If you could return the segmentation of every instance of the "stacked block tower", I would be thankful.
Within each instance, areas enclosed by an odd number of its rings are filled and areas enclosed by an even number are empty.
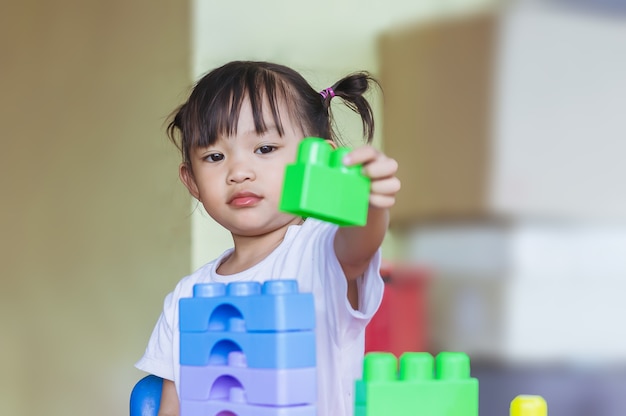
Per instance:
[[[435,359],[431,354],[423,352],[407,352],[401,355],[398,368],[398,359],[391,353],[372,353],[367,353],[364,360],[363,379],[356,382],[355,399],[355,416],[412,416],[416,415],[439,416],[478,416],[478,380],[470,376],[470,363],[467,354],[456,352],[440,352]]]
[[[316,378],[315,317],[313,298],[311,293],[299,293],[296,280],[270,280],[261,285],[257,282],[210,283],[194,285],[193,298],[181,298],[180,303],[180,390],[181,416],[316,416]]]
[[[296,162],[286,167],[283,189],[279,208],[283,211],[304,217],[311,217],[343,226],[361,226],[366,225],[369,201],[370,179],[361,173],[362,165],[345,166],[342,161],[343,157],[350,152],[349,148],[341,147],[334,150],[327,141],[320,138],[308,137],[300,142]]]

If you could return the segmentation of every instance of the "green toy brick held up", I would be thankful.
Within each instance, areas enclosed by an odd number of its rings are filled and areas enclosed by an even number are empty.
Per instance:
[[[282,193],[279,210],[304,217],[310,217],[337,224],[341,226],[361,226],[366,225],[369,202],[370,179],[361,173],[362,165],[346,166],[342,163],[343,157],[352,150],[343,146],[335,149],[324,139],[313,137],[309,137],[302,140],[299,146],[296,162],[286,167]]]

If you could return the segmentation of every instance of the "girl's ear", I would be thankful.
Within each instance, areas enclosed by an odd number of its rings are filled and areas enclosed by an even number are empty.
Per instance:
[[[179,167],[179,175],[180,179],[193,197],[200,200],[199,191],[195,181],[191,167],[187,163],[182,163]]]
[[[325,139],[325,141],[329,144],[330,144],[333,149],[337,149],[337,143],[330,139]]]

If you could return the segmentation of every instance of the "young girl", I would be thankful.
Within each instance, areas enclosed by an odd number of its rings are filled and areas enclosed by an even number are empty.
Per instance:
[[[313,89],[301,75],[285,66],[264,62],[236,62],[229,63],[208,73],[196,85],[187,102],[180,107],[168,127],[168,134],[181,151],[180,178],[193,197],[202,203],[208,214],[232,234],[234,247],[179,282],[174,291],[165,298],[164,307],[145,352],[135,367],[164,378],[159,416],[178,415],[179,349],[178,302],[181,297],[191,297],[193,284],[210,282],[261,281],[272,279],[297,279],[300,291],[313,293],[315,302],[318,393],[317,407],[319,416],[348,416],[353,414],[353,392],[355,380],[361,375],[365,328],[380,304],[383,292],[383,283],[379,273],[381,244],[388,225],[388,210],[394,203],[400,184],[396,177],[397,163],[369,145],[359,147],[345,156],[345,165],[362,164],[364,173],[372,180],[367,224],[362,227],[339,227],[310,218],[305,219],[278,211],[285,166],[295,160],[299,142],[306,136],[322,137],[336,147],[330,103],[339,98],[362,117],[364,135],[369,143],[373,137],[374,123],[370,106],[363,95],[375,82],[366,72],[347,76],[320,93]]]

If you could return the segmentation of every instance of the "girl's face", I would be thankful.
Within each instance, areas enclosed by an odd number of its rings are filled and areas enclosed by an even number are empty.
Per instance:
[[[268,131],[261,135],[256,133],[249,100],[245,99],[242,105],[235,135],[219,138],[213,145],[194,149],[190,154],[191,168],[183,164],[180,169],[180,176],[192,195],[200,201],[210,216],[234,235],[249,236],[262,235],[293,223],[297,219],[292,215],[283,213],[278,210],[282,188],[285,166],[295,160],[298,146],[304,135],[300,128],[291,120],[284,102],[280,103],[279,108],[284,134],[280,136],[271,116],[268,103],[264,104],[264,119],[267,123]]]

